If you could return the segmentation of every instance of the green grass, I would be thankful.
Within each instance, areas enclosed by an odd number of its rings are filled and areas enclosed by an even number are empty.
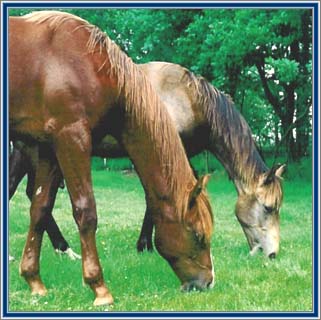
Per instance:
[[[102,311],[106,310],[119,311],[312,311],[312,191],[311,182],[301,178],[287,179],[284,184],[284,202],[281,211],[281,252],[275,261],[269,261],[260,254],[254,257],[249,257],[247,243],[242,231],[234,215],[234,207],[237,196],[233,185],[226,177],[225,173],[218,171],[214,174],[209,184],[208,189],[215,216],[215,230],[212,241],[212,249],[215,261],[216,284],[213,290],[202,292],[181,293],[179,289],[179,281],[165,261],[156,252],[137,254],[135,247],[145,209],[144,192],[136,175],[109,171],[93,171],[99,223],[97,235],[97,243],[106,282],[115,299],[115,305],[108,307],[93,308],[93,292],[82,284],[81,261],[70,261],[67,257],[58,255],[53,251],[47,235],[44,236],[41,258],[41,276],[48,290],[47,297],[32,297],[26,283],[19,275],[19,262],[25,241],[29,220],[29,203],[25,195],[25,180],[10,203],[9,237],[10,253],[17,259],[9,265],[9,311]],[[60,190],[54,210],[54,214],[63,233],[75,251],[80,252],[78,232],[72,216],[69,198],[66,190]]]

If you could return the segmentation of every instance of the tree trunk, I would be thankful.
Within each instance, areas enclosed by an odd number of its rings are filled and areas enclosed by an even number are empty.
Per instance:
[[[298,90],[297,95],[297,100],[296,104],[297,108],[296,135],[296,149],[295,151],[297,159],[308,155],[310,124],[309,109],[312,103],[311,98],[312,92],[312,88],[310,82],[305,80],[307,80],[309,76],[309,73],[307,69],[307,65],[310,59],[310,48],[311,36],[309,28],[311,17],[311,13],[307,10],[301,17],[301,27],[302,35],[300,41],[302,45],[302,49],[299,51],[293,53],[296,54],[296,59],[299,63],[300,72],[299,81],[299,86],[300,90]]]

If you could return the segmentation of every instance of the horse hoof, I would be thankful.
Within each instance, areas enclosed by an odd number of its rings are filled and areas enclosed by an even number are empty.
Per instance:
[[[100,297],[96,297],[96,299],[94,301],[94,306],[95,306],[112,305],[114,302],[112,295],[108,293],[108,294],[104,295],[106,296]]]
[[[137,243],[136,247],[138,252],[142,252],[146,250],[150,252],[154,251],[153,250],[153,247],[152,242],[147,240],[148,239],[139,239],[137,242]]]
[[[39,275],[31,277],[26,277],[21,271],[20,273],[23,277],[24,275],[24,277],[28,284],[30,288],[32,296],[33,295],[37,295],[44,296],[47,294],[47,290],[43,283],[42,282]]]
[[[43,284],[36,284],[38,285],[33,285],[32,291],[31,294],[33,295],[46,296],[47,294],[47,290]]]
[[[80,260],[81,258],[81,256],[73,251],[71,248],[68,248],[64,251],[63,251],[59,249],[55,249],[55,252],[58,254],[65,254],[72,260]]]
[[[65,252],[71,260],[80,260],[81,258],[81,256],[73,251],[71,248],[68,248]]]

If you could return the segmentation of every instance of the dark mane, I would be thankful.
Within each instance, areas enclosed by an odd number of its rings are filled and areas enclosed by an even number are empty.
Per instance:
[[[236,108],[231,98],[214,87],[208,81],[201,77],[197,77],[192,73],[186,70],[185,76],[189,84],[189,87],[194,87],[196,99],[198,104],[203,106],[204,115],[210,127],[210,142],[213,148],[215,155],[220,159],[232,178],[238,178],[247,183],[251,181],[261,173],[268,170],[260,155],[257,148],[250,129],[248,125],[243,117]],[[232,163],[228,166],[226,162]]]

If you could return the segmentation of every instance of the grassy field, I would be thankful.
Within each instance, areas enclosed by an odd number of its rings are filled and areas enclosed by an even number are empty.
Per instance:
[[[25,241],[29,220],[29,203],[25,195],[25,180],[10,203],[10,254],[16,257],[9,267],[9,311],[16,311],[219,311],[312,311],[312,190],[310,177],[298,177],[284,180],[284,202],[281,211],[281,251],[276,261],[270,261],[259,255],[250,258],[245,237],[234,215],[234,206],[236,199],[236,193],[233,185],[222,171],[214,173],[208,187],[215,218],[215,230],[212,241],[212,249],[215,261],[216,284],[213,290],[202,292],[181,293],[179,289],[179,281],[165,261],[156,252],[137,254],[135,247],[145,208],[144,193],[136,175],[109,171],[94,171],[93,175],[99,220],[97,243],[106,281],[115,299],[115,305],[108,307],[94,308],[92,304],[94,297],[90,289],[82,284],[81,261],[71,261],[67,257],[58,255],[53,251],[47,235],[44,236],[41,258],[41,276],[49,292],[46,297],[32,297],[27,284],[19,275],[19,262]],[[78,232],[72,216],[68,194],[65,188],[58,193],[54,214],[65,236],[74,250],[80,252]]]

